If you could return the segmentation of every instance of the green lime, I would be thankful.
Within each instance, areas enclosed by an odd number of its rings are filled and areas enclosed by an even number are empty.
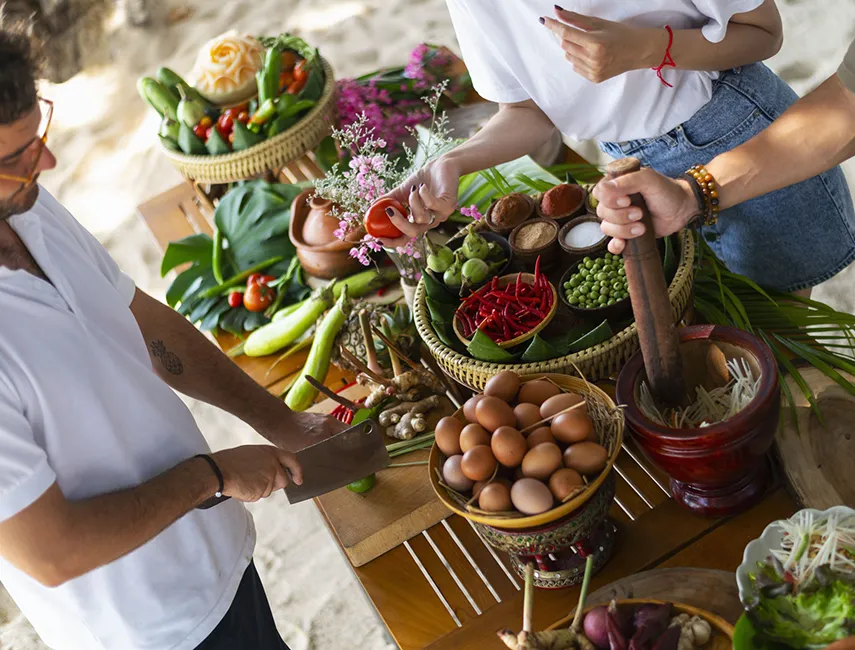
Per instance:
[[[356,493],[364,493],[372,489],[376,483],[376,476],[372,473],[371,475],[353,482],[346,486],[349,491]]]

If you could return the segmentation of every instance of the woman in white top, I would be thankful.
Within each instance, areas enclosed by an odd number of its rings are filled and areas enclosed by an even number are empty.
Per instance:
[[[444,220],[455,209],[459,176],[520,157],[538,148],[552,133],[553,125],[575,139],[596,139],[613,158],[633,156],[671,178],[743,143],[767,127],[798,98],[794,92],[759,61],[776,54],[782,41],[780,18],[773,0],[566,0],[576,14],[541,0],[447,0],[463,56],[478,94],[501,105],[501,109],[479,134],[425,168],[391,195],[410,206],[410,216],[393,214],[394,224],[411,237]],[[765,285],[785,291],[803,290],[827,279],[855,260],[855,213],[841,169],[836,168],[801,183],[722,211],[717,222],[704,226],[703,237],[730,268]]]

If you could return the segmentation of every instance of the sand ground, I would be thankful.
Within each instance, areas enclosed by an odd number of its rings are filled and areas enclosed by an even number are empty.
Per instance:
[[[135,212],[136,205],[182,181],[155,146],[156,116],[137,97],[135,79],[163,64],[181,72],[188,71],[201,43],[231,27],[253,34],[273,34],[287,30],[300,34],[321,48],[340,78],[403,62],[418,42],[444,43],[458,50],[444,0],[235,0],[220,3],[168,0],[156,3],[151,25],[144,29],[124,27],[120,11],[110,26],[109,38],[102,44],[93,44],[93,58],[104,60],[64,84],[42,90],[58,105],[50,142],[60,161],[58,169],[43,177],[44,185],[68,207],[83,224],[98,236],[142,289],[162,299],[168,280],[158,277],[160,253]],[[260,537],[255,557],[281,632],[293,650],[383,649],[395,647],[311,503],[291,507],[281,494],[252,507]],[[803,95],[833,72],[855,33],[855,4],[849,0],[779,0],[785,23],[785,45],[770,64]],[[253,440],[255,435],[246,425],[212,407],[187,401],[215,450]],[[0,650],[39,650],[46,648],[0,586]],[[814,295],[842,310],[855,311],[851,268],[819,288]],[[180,22],[169,22],[170,10],[190,8],[190,16]],[[579,143],[579,151],[593,159],[598,154],[591,143]],[[855,179],[855,163],[849,165],[850,179]]]

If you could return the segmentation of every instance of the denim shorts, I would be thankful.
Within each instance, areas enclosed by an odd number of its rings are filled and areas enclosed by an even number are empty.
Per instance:
[[[855,260],[855,211],[843,172],[837,167],[805,181],[770,193],[722,211],[717,224],[701,228],[701,234],[719,258],[733,271],[749,277],[765,287],[790,292],[812,287],[834,276]],[[600,143],[601,150],[615,158],[636,157],[644,164],[670,177],[677,177],[693,165],[707,163],[713,158],[740,145],[766,128],[798,98],[792,89],[763,64],[758,63],[725,72],[714,82],[712,99],[685,123],[657,138],[616,143]]]

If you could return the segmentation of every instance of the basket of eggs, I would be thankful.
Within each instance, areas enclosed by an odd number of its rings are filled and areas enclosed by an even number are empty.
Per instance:
[[[615,479],[611,471],[620,451],[624,426],[623,413],[606,393],[581,378],[561,374],[521,375],[504,370],[487,381],[483,394],[473,396],[454,415],[441,419],[435,428],[435,442],[429,458],[430,483],[441,501],[452,511],[469,520],[488,544],[510,554],[515,571],[522,577],[527,563],[535,563],[535,585],[544,588],[560,588],[581,582],[586,557],[592,554],[596,571],[609,559],[614,539],[614,527],[607,517],[615,492]]]
[[[317,50],[298,38],[285,34],[275,37],[254,37],[231,30],[207,42],[200,50],[188,82],[170,70],[161,67],[156,79],[144,78],[139,81],[139,92],[163,117],[159,134],[163,152],[182,175],[191,180],[204,183],[221,184],[250,179],[280,170],[316,147],[330,133],[335,111],[335,87],[333,71]]]

